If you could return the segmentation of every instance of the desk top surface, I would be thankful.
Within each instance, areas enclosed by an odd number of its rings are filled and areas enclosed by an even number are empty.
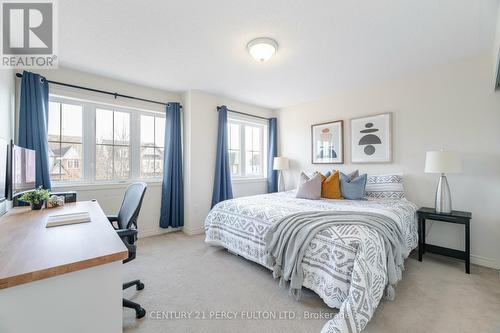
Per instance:
[[[12,209],[0,219],[0,289],[7,288],[26,283],[125,259],[128,255],[127,249],[111,225],[97,202],[86,201],[84,202],[68,203],[61,207],[36,211],[31,211],[29,207],[18,207]],[[88,211],[92,222],[46,228],[46,223],[49,215]]]

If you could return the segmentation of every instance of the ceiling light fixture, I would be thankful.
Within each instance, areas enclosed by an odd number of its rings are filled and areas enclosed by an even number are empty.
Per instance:
[[[260,62],[264,62],[270,59],[278,49],[278,43],[273,39],[266,37],[257,38],[249,42],[247,46],[248,51],[253,58]]]

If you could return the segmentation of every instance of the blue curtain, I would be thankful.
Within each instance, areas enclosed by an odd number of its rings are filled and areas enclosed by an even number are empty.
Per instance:
[[[278,171],[273,169],[273,162],[275,157],[277,157],[277,118],[269,118],[269,138],[268,143],[269,141],[268,156],[268,170],[267,185],[268,193],[278,192]]]
[[[164,167],[162,189],[161,211],[160,222],[160,227],[165,228],[171,227],[176,228],[184,225],[183,179],[182,164],[182,144],[181,137],[182,133],[181,114],[181,107],[179,103],[168,103],[166,113]]]
[[[26,148],[36,150],[36,187],[41,186],[46,189],[51,189],[51,185],[49,173],[48,136],[47,137],[48,119],[48,82],[40,75],[25,71],[24,70],[21,84],[20,103],[19,121],[18,142],[19,146]]]
[[[217,144],[216,161],[214,183],[212,201],[212,207],[219,203],[219,202],[233,198],[230,168],[229,162],[228,145],[227,122],[227,107],[224,105],[218,109],[218,131]]]

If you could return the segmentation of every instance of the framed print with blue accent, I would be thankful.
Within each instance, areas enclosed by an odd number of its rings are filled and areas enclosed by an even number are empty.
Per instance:
[[[313,164],[339,164],[343,163],[343,157],[344,153],[343,144],[343,120],[328,122],[327,123],[315,124],[311,126],[311,159]]]

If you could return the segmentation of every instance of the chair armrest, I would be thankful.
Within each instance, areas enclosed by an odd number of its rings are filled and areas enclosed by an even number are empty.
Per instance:
[[[136,236],[138,232],[134,229],[119,229],[115,231],[117,232],[119,237],[123,239],[123,238],[127,237]]]
[[[108,215],[107,218],[110,222],[118,221],[118,216],[116,215]]]
[[[118,216],[116,215],[109,215],[107,216],[106,216],[108,220],[114,229],[117,230],[119,228],[118,223],[116,223],[116,226],[114,222],[119,222],[118,221]]]

